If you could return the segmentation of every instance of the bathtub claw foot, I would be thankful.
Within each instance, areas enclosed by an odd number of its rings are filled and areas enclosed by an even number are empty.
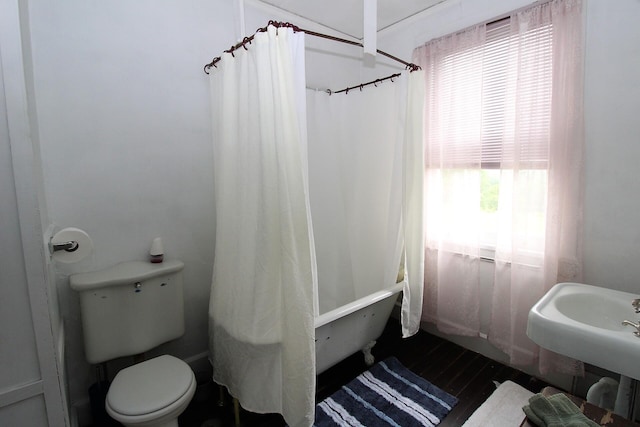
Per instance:
[[[372,349],[375,345],[377,341],[370,341],[362,350],[364,357],[365,364],[368,366],[372,366],[375,362],[375,358],[372,353]]]

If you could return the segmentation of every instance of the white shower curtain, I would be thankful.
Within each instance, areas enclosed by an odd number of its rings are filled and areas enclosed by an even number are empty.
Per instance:
[[[393,285],[396,281],[402,251],[405,250],[406,272],[402,309],[403,335],[408,337],[418,331],[422,305],[423,261],[422,203],[423,163],[422,136],[423,78],[421,72],[405,73],[395,81],[331,96],[323,92],[307,91],[309,139],[309,173],[311,202],[318,268],[320,314]]]
[[[209,312],[210,350],[215,381],[227,387],[246,409],[257,413],[280,412],[290,426],[309,426],[313,423],[315,391],[314,304],[316,281],[314,249],[307,188],[306,153],[304,46],[303,34],[269,26],[266,33],[258,33],[249,49],[237,49],[234,57],[226,53],[211,74],[216,212],[216,233],[215,258]]]

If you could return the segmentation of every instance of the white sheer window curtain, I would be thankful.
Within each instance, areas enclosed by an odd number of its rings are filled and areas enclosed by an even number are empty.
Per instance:
[[[581,278],[582,173],[583,165],[583,40],[581,0],[555,0],[514,13],[508,18],[489,24],[483,24],[430,42],[414,50],[414,59],[425,71],[427,97],[425,111],[425,295],[423,319],[437,324],[439,330],[447,333],[474,336],[486,331],[491,342],[507,354],[514,365],[531,365],[539,362],[540,372],[557,371],[580,374],[582,364],[542,351],[526,337],[526,325],[529,309],[554,283]],[[486,273],[481,263],[484,258],[493,258],[494,274]],[[480,313],[490,311],[486,326]]]

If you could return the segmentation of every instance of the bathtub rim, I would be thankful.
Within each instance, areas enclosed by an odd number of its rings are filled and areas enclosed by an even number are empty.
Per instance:
[[[375,303],[390,297],[395,294],[399,294],[404,289],[404,281],[395,284],[388,288],[378,291],[366,296],[317,316],[314,321],[314,326],[316,329],[332,322],[335,320],[348,315]]]

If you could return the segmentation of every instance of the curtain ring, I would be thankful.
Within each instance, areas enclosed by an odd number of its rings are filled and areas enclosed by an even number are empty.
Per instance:
[[[359,88],[361,92],[363,89],[363,84],[362,85],[361,83]]]
[[[210,74],[208,71],[212,66],[216,68],[218,68],[217,67],[216,63],[222,58],[218,57],[214,57],[212,61],[204,66],[204,71],[206,74]]]
[[[324,92],[328,93],[329,96],[333,95],[332,94],[332,93],[331,89],[326,89],[326,91]]]

